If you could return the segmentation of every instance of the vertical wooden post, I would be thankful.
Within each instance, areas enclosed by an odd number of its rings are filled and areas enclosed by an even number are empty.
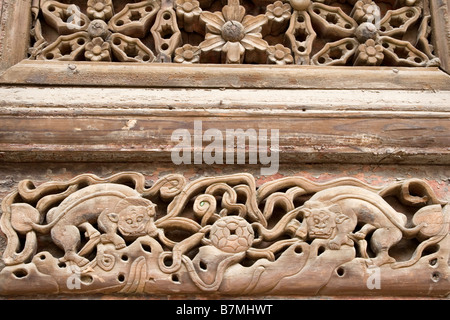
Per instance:
[[[431,11],[432,15],[432,27],[434,36],[433,37],[432,42],[436,52],[441,61],[441,68],[447,72],[450,73],[450,6],[450,2],[447,0],[430,0]]]
[[[16,64],[27,57],[27,53],[29,45],[31,22],[31,0],[1,0],[0,4],[1,12],[0,58],[0,71],[8,68]]]

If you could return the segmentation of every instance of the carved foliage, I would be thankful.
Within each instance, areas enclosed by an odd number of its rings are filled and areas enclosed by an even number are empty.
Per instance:
[[[450,213],[446,204],[438,199],[425,181],[414,179],[395,183],[383,188],[375,188],[349,177],[324,183],[315,183],[300,177],[288,177],[269,182],[257,188],[253,176],[246,174],[202,178],[188,183],[181,175],[167,175],[148,187],[143,175],[136,173],[122,173],[103,179],[86,173],[66,182],[50,182],[37,186],[28,180],[20,182],[17,190],[6,197],[2,204],[1,229],[7,238],[7,247],[2,256],[6,266],[0,273],[0,294],[71,293],[166,293],[277,294],[347,294],[356,292],[374,294],[418,294],[424,290],[430,295],[443,295],[449,293],[449,225]],[[366,279],[374,267],[382,273],[382,288],[371,292]],[[398,282],[407,284],[404,289],[397,287]]]
[[[50,60],[136,62],[213,63],[291,64],[379,66],[435,66],[440,63],[433,54],[430,35],[430,16],[423,13],[427,11],[422,2],[406,1],[379,3],[371,0],[343,1],[338,4],[327,1],[293,0],[283,2],[235,0],[218,1],[176,0],[113,1],[109,0],[73,0],[71,4],[50,0],[41,0],[39,7],[33,6],[32,48],[30,48],[30,59]],[[102,29],[102,44],[95,32],[98,27]],[[120,39],[121,45],[114,44],[114,39]]]

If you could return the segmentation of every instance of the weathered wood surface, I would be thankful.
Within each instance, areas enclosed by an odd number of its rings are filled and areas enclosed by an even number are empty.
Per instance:
[[[0,38],[2,38],[0,41],[0,71],[4,70],[18,63],[27,57],[29,45],[31,21],[31,15],[30,11],[31,1],[27,0],[2,0],[0,7]]]
[[[38,160],[61,161],[69,160],[127,161],[155,159],[170,161],[171,150],[179,141],[171,141],[171,136],[175,129],[188,129],[193,135],[194,121],[202,121],[203,132],[210,128],[217,129],[225,134],[226,129],[280,129],[280,161],[325,162],[392,163],[421,163],[448,164],[450,153],[448,148],[450,124],[449,119],[450,92],[446,91],[427,91],[303,90],[222,90],[218,89],[200,90],[142,89],[46,88],[0,88],[0,148],[2,161],[31,161]]]
[[[450,76],[436,68],[366,67],[329,67],[301,66],[265,66],[241,65],[237,66],[223,65],[188,65],[117,63],[65,62],[23,61],[9,69],[0,77],[0,82],[5,84],[52,85],[94,86],[115,87],[119,86],[138,87],[185,87],[208,88],[259,88],[314,89],[349,89],[426,90],[450,90]]]
[[[435,31],[434,39],[433,44],[440,58],[441,62],[441,66],[446,72],[450,73],[450,6],[450,2],[447,0],[430,0],[430,7],[433,19],[432,20],[432,26]]]
[[[48,181],[37,186],[30,180],[21,181],[3,200],[0,227],[7,240],[2,256],[6,266],[0,270],[0,295],[43,294],[101,294],[116,293],[121,295],[148,294],[217,294],[227,296],[266,295],[349,295],[446,296],[450,293],[449,268],[449,229],[450,213],[447,202],[439,198],[427,182],[416,178],[397,181],[389,185],[377,187],[349,177],[318,183],[295,175],[269,181],[257,188],[254,176],[248,173],[197,178],[189,181],[181,174],[167,174],[150,185],[143,174],[136,172],[122,172],[104,178],[88,173],[63,181]]]

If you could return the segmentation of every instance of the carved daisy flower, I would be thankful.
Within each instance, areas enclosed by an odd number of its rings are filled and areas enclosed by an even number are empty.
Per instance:
[[[383,48],[382,46],[378,44],[372,39],[368,39],[365,43],[358,46],[358,54],[357,59],[359,65],[363,64],[364,65],[373,66],[381,64],[382,60],[384,59]]]
[[[273,20],[277,22],[283,22],[286,20],[290,19],[291,15],[291,7],[288,3],[284,3],[280,1],[277,1],[272,4],[267,5],[266,17],[267,16],[269,20]]]
[[[197,22],[201,12],[202,12],[199,1],[195,0],[176,0],[175,4],[176,12],[179,22],[184,28],[188,32],[193,32],[193,24]]]
[[[281,44],[277,44],[274,46],[269,46],[267,49],[268,57],[268,61],[271,63],[275,63],[280,65],[291,64],[293,63],[293,58],[291,54],[291,50],[289,48],[285,47]]]
[[[371,0],[358,0],[355,4],[353,9],[352,16],[358,23],[366,22],[370,22],[375,24],[379,22],[380,20],[380,10],[376,3]]]
[[[195,0],[176,0],[175,4],[177,13],[180,14],[188,16],[188,17],[192,17],[200,15],[201,11],[202,11],[200,7],[199,1]]]
[[[267,17],[264,15],[253,16],[249,15],[245,15],[245,8],[239,5],[239,0],[230,0],[228,5],[223,6],[222,12],[216,12],[212,13],[204,11],[199,18],[206,23],[207,32],[205,36],[205,40],[199,45],[202,50],[206,52],[211,51],[221,51],[226,54],[226,63],[241,63],[244,58],[244,54],[246,50],[255,50],[253,49],[265,50],[268,46],[267,42],[263,40],[260,32],[262,27],[267,21]]]
[[[110,50],[110,45],[109,43],[104,41],[101,37],[96,37],[91,41],[86,44],[85,49],[85,58],[91,61],[111,61]]]
[[[112,0],[88,0],[87,5],[87,13],[90,19],[94,19],[109,20],[113,15],[113,7]]]
[[[181,47],[177,48],[175,51],[175,55],[174,62],[181,63],[195,63],[199,62],[200,58],[200,51],[199,47],[190,45],[191,44],[186,44]]]

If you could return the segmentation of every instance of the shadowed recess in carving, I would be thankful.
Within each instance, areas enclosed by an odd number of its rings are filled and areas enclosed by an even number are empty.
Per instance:
[[[245,174],[200,178],[189,182],[181,175],[166,175],[150,186],[143,175],[131,171],[104,178],[85,173],[66,182],[49,182],[36,186],[29,180],[20,181],[17,189],[3,199],[0,226],[7,239],[3,259],[6,266],[0,271],[0,294],[70,293],[170,294],[179,293],[218,293],[226,295],[291,294],[303,295],[322,294],[417,294],[425,290],[432,295],[448,295],[449,253],[449,212],[447,204],[437,198],[431,187],[421,180],[413,179],[394,183],[385,187],[373,187],[353,178],[344,178],[323,183],[316,183],[300,177],[287,177],[268,182],[258,187],[253,176]],[[394,285],[400,281],[405,284],[401,289]]]
[[[435,55],[432,41],[428,3],[417,0],[407,1],[381,1],[364,0],[335,2],[311,0],[266,1],[256,0],[204,0],[147,0],[143,1],[111,0],[74,0],[70,1],[34,0],[32,8],[33,19],[29,55],[29,59],[71,61],[166,63],[179,63],[274,64],[370,66],[401,66],[418,67],[437,66],[441,63]]]

